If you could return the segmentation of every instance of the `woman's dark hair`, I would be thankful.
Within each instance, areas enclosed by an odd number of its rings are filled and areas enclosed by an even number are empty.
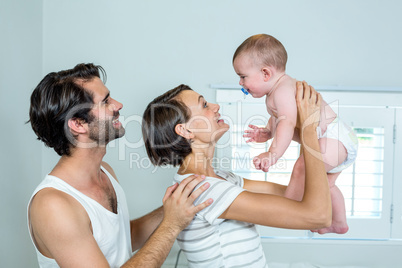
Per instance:
[[[143,115],[142,132],[145,145],[148,156],[153,164],[157,166],[170,165],[176,166],[182,164],[185,157],[192,152],[190,141],[179,135],[174,131],[177,124],[185,123],[189,121],[191,113],[187,107],[177,96],[184,90],[193,90],[188,86],[182,84],[175,88],[154,99],[147,107]]]
[[[94,119],[90,113],[93,103],[93,95],[82,87],[80,82],[88,82],[96,77],[100,78],[100,72],[105,80],[106,74],[103,68],[90,63],[91,64],[78,64],[72,69],[49,73],[42,80],[34,90],[30,100],[29,121],[33,129],[39,140],[43,141],[48,147],[52,148],[60,155],[71,155],[71,148],[75,143],[75,139],[70,131],[67,123],[69,119],[74,118],[81,119],[89,123]]]

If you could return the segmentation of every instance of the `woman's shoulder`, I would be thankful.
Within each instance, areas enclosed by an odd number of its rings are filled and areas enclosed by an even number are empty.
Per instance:
[[[208,175],[203,182],[199,183],[202,184],[206,182],[208,182],[211,184],[219,183],[221,182],[225,182],[225,181],[240,187],[243,187],[244,183],[243,179],[241,176],[237,175],[230,171],[215,169],[215,174],[221,178],[209,177]],[[174,177],[174,182],[180,183],[183,180],[189,176],[193,175],[192,173],[186,174],[180,174],[176,173]]]
[[[218,169],[215,169],[215,173],[219,176],[223,178],[227,181],[232,183],[238,186],[243,187],[244,182],[242,177],[236,174],[231,171],[222,170]]]

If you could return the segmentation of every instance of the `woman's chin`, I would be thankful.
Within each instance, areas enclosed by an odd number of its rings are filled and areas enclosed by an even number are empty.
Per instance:
[[[218,142],[221,137],[230,129],[230,126],[228,124],[224,123],[222,123],[222,126],[217,130],[216,130],[212,136],[212,139],[216,142]]]

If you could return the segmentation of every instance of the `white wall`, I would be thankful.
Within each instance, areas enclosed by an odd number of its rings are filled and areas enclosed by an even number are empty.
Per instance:
[[[156,96],[184,82],[203,94],[209,101],[214,101],[215,92],[208,87],[210,83],[237,83],[237,78],[230,64],[234,50],[246,38],[254,33],[270,33],[283,42],[289,53],[288,73],[299,79],[304,79],[313,85],[400,86],[402,35],[399,27],[402,25],[400,13],[402,3],[396,0],[338,0],[338,1],[305,0],[262,1],[221,0],[221,1],[205,0],[205,1],[175,0],[175,1],[150,0],[150,1],[109,0],[87,0],[87,1],[43,0],[43,17],[39,2],[22,5],[23,0],[9,2],[12,8],[11,14],[5,17],[14,22],[29,25],[30,28],[9,26],[15,32],[5,32],[8,47],[1,50],[1,73],[7,76],[1,83],[8,83],[7,87],[1,86],[2,101],[6,88],[17,84],[25,91],[22,96],[13,90],[12,100],[2,107],[2,123],[22,134],[12,139],[18,140],[18,150],[10,158],[4,152],[13,152],[16,145],[6,144],[7,151],[2,151],[2,164],[8,176],[6,199],[11,198],[10,187],[25,192],[18,197],[19,206],[23,208],[34,183],[40,180],[37,170],[41,166],[40,177],[49,171],[57,160],[56,153],[43,147],[41,160],[37,155],[41,153],[37,143],[27,127],[21,124],[26,118],[29,92],[47,72],[69,68],[80,62],[92,62],[102,65],[108,73],[107,85],[113,97],[124,103],[121,119],[124,115],[127,131],[126,137],[112,144],[106,159],[115,170],[126,192],[132,218],[143,214],[160,205],[165,188],[170,184],[174,169],[160,169],[153,173],[152,168],[139,168],[130,165],[130,155],[135,158],[138,153],[141,157],[146,157],[144,147],[130,148],[141,138],[138,120],[147,104]],[[23,245],[27,252],[32,252],[25,229],[18,233],[18,240],[12,243]],[[24,69],[24,79],[13,78],[9,74],[10,62]],[[9,53],[8,50],[22,45],[24,53]],[[12,111],[21,117],[17,123],[14,118],[8,118]],[[16,177],[10,167],[22,167]],[[1,230],[12,228],[2,220]],[[3,133],[3,141],[11,135]],[[142,162],[145,165],[149,163],[143,158]],[[41,18],[43,18],[42,29],[40,28]],[[43,44],[40,37],[43,30]],[[15,104],[22,108],[15,109]],[[28,156],[22,155],[23,150]]]
[[[39,143],[35,141],[34,135],[29,125],[23,124],[28,120],[29,98],[33,88],[42,74],[42,1],[2,0],[0,4],[0,31],[1,35],[0,48],[0,119],[1,125],[0,138],[1,142],[0,157],[0,209],[1,213],[0,228],[0,267],[32,267],[36,260],[35,253],[29,238],[26,220],[26,208],[28,200],[33,190],[40,181],[41,171],[41,148]]]
[[[311,1],[255,1],[190,1],[186,0],[178,1],[78,1],[44,0],[44,72],[73,67],[77,62],[94,62],[103,66],[108,74],[108,85],[112,95],[125,104],[121,113],[127,120],[127,133],[125,139],[118,141],[116,147],[110,150],[107,159],[117,171],[122,184],[126,187],[132,215],[136,216],[146,212],[158,205],[165,188],[170,182],[170,175],[174,171],[152,173],[150,169],[130,168],[130,153],[137,153],[146,156],[143,146],[137,149],[123,148],[123,141],[132,144],[141,139],[139,123],[130,117],[141,116],[147,104],[156,96],[181,83],[186,83],[203,94],[209,100],[214,101],[215,91],[209,88],[209,84],[222,82],[233,84],[238,81],[231,65],[232,55],[237,46],[248,36],[258,33],[270,33],[282,41],[289,52],[288,73],[297,78],[307,80],[310,84],[362,86],[400,86],[400,70],[402,37],[400,27],[402,20],[399,14],[402,4],[397,1]],[[44,163],[50,163],[51,155],[45,152]],[[143,196],[143,187],[148,189],[154,194]],[[42,171],[47,172],[53,162]],[[142,206],[136,206],[140,201]]]

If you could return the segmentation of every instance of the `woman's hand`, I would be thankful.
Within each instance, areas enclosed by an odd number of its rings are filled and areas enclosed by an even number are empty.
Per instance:
[[[301,82],[302,81],[297,81],[296,88],[296,100],[298,112],[297,127],[300,131],[301,138],[303,131],[306,127],[311,126],[315,129],[319,125],[320,116],[321,96],[313,87],[308,85],[305,81]]]

